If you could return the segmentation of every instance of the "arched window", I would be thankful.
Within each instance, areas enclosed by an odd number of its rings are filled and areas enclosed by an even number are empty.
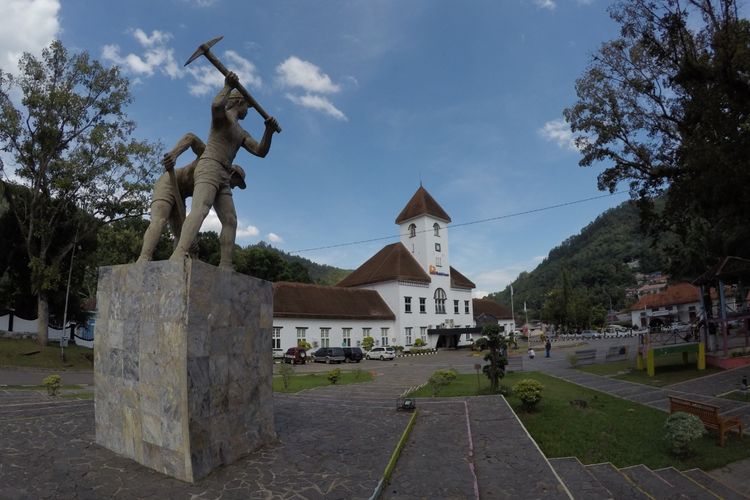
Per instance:
[[[416,236],[416,225],[412,223],[413,224],[410,224],[408,228],[409,232],[409,237],[412,238]]]
[[[436,314],[444,314],[446,313],[445,309],[445,305],[447,297],[443,289],[437,288],[434,294],[435,306]]]
[[[438,223],[435,223],[433,226],[434,232],[434,236],[440,236],[440,227]]]

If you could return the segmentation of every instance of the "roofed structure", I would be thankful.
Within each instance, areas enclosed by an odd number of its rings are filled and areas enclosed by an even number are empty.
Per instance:
[[[352,287],[389,281],[408,281],[422,283],[430,283],[431,279],[402,243],[399,242],[386,246],[337,284],[338,287]]]
[[[511,312],[507,307],[492,300],[488,299],[472,299],[473,310],[475,318],[484,315],[489,315],[497,319],[513,319]]]
[[[287,317],[304,318],[333,319],[380,320],[394,320],[395,316],[377,291],[371,290],[286,282],[275,282],[273,286],[273,316],[281,318]]]
[[[451,219],[448,215],[429,193],[420,185],[418,189],[395,220],[395,224],[400,224],[405,221],[426,214],[451,223]]]
[[[473,289],[477,286],[470,280],[451,266],[449,266],[450,272],[451,286],[452,288]]]
[[[700,301],[700,290],[695,286],[686,282],[673,285],[667,287],[665,291],[655,294],[643,295],[630,309],[634,311],[649,308],[661,307]]]

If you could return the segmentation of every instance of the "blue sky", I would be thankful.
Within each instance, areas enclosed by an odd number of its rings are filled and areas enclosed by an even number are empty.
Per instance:
[[[578,157],[561,111],[575,101],[574,84],[601,43],[617,36],[617,26],[607,16],[605,0],[505,0],[485,1],[411,0],[291,1],[255,2],[227,0],[90,1],[80,0],[4,0],[0,5],[4,26],[0,36],[0,68],[10,72],[22,51],[37,53],[55,37],[73,51],[85,50],[107,65],[118,64],[131,80],[134,103],[127,110],[138,125],[136,134],[171,147],[184,132],[207,136],[210,102],[223,83],[221,75],[202,58],[184,69],[182,65],[200,44],[221,34],[225,38],[213,49],[269,113],[277,117],[283,129],[264,160],[240,151],[235,161],[246,169],[248,189],[234,192],[241,227],[237,242],[243,245],[263,240],[289,252],[389,236],[393,239],[302,252],[305,258],[339,267],[354,268],[397,237],[396,217],[421,182],[457,224],[512,214],[595,196],[597,169],[577,167]],[[603,211],[627,199],[623,194],[561,208],[452,229],[451,264],[476,283],[478,295],[503,289],[520,271],[533,269],[552,248],[579,231]],[[262,135],[263,120],[251,110],[242,125],[257,138]],[[177,165],[193,160],[187,152]],[[218,227],[213,219],[203,228]]]

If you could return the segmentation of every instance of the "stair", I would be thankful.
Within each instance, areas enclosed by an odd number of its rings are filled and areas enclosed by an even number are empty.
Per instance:
[[[654,470],[642,465],[631,466],[619,469],[610,463],[584,465],[575,457],[548,459],[551,465],[574,499],[591,500],[598,499],[631,500],[715,500],[719,499],[732,500],[748,499],[749,498],[734,490],[700,469],[694,469],[682,472],[672,467]]]

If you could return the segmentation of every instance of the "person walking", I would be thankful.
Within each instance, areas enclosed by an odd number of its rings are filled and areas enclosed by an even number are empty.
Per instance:
[[[551,342],[549,338],[548,338],[545,343],[545,356],[546,358],[550,358],[551,344]]]
[[[535,357],[535,352],[533,348],[529,348],[528,351],[529,358],[533,360]]]

